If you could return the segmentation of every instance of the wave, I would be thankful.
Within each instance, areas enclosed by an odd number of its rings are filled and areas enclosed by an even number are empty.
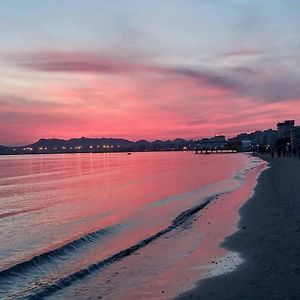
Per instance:
[[[73,252],[79,251],[80,248],[89,244],[93,243],[100,238],[110,233],[114,230],[116,226],[110,226],[87,234],[60,247],[41,254],[33,257],[30,259],[17,264],[9,268],[0,271],[0,279],[4,277],[10,276],[14,276],[18,273],[22,273],[34,266],[42,265],[42,264],[54,259],[61,258],[70,254],[70,251]]]
[[[221,194],[216,194],[204,199],[202,203],[182,212],[172,221],[171,225],[143,240],[103,260],[99,261],[69,275],[52,282],[35,290],[33,294],[23,297],[23,299],[34,300],[49,296],[58,291],[91,274],[96,271],[124,258],[134,253],[157,239],[167,233],[182,225],[192,217],[196,213],[204,208],[213,200],[218,198]],[[74,247],[73,243],[79,244],[84,242],[87,237],[94,234],[90,234],[82,238],[55,250],[44,254],[38,257],[32,259],[40,263],[39,257],[46,259],[50,257],[54,254],[52,252],[62,251],[64,252]],[[21,270],[25,266],[32,266],[36,262],[31,260],[30,261],[22,263],[10,269],[5,271],[10,273]]]
[[[47,206],[43,206],[41,207],[32,208],[16,211],[7,212],[3,213],[0,213],[0,219],[13,216],[29,212],[39,211],[43,209],[47,208]]]

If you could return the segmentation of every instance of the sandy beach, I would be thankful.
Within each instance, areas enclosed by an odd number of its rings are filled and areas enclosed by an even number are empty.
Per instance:
[[[272,159],[268,156],[261,157],[269,162],[270,168],[264,171],[259,178],[254,195],[240,210],[239,231],[225,239],[221,246],[229,250],[240,254],[244,261],[235,271],[200,281],[195,289],[179,296],[176,300],[191,299],[208,299],[212,300],[231,299],[300,299],[300,289],[299,285],[300,279],[300,160],[292,157],[284,157]]]

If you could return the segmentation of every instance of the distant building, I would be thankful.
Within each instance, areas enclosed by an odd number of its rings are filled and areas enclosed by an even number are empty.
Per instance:
[[[249,139],[249,134],[247,133],[240,133],[242,134],[238,134],[236,137],[236,139],[239,143],[240,142],[243,140]]]
[[[290,131],[291,139],[291,144],[292,148],[296,148],[300,146],[300,126],[293,126],[295,127],[291,128],[291,133]]]
[[[223,143],[225,142],[226,144],[226,139],[224,135],[218,135],[220,136],[215,136],[209,139],[211,142]]]
[[[264,145],[275,146],[276,141],[278,138],[278,131],[276,130],[269,129],[264,131],[263,132],[263,143]]]
[[[251,136],[252,144],[257,145],[262,145],[264,144],[263,139],[263,132],[261,131],[255,131],[255,132],[251,134]]]
[[[206,138],[199,140],[200,141],[196,144],[197,148],[202,149],[219,149],[223,148],[227,145],[227,141],[225,137],[226,136],[220,135],[222,136],[217,136],[210,138]]]
[[[251,140],[251,138],[249,134],[245,133],[242,133],[232,138],[230,138],[229,137],[228,142],[233,145],[236,144],[241,144],[242,142],[242,140]]]
[[[278,137],[281,138],[290,138],[291,130],[294,126],[295,122],[294,120],[286,120],[286,121],[278,123],[277,122]]]
[[[242,140],[241,143],[241,150],[244,151],[250,151],[252,148],[252,141],[250,140]]]

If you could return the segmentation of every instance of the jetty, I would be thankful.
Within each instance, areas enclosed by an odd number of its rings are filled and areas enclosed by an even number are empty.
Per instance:
[[[195,154],[221,154],[236,153],[238,152],[237,149],[227,148],[222,148],[218,149],[214,148],[205,148],[201,149],[197,149],[195,150]]]

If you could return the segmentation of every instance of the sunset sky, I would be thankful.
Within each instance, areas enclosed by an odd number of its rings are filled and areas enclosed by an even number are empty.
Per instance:
[[[65,0],[2,0],[0,9],[0,145],[18,145],[31,143],[40,138],[105,137],[118,137],[136,140],[143,138],[150,140],[159,139],[196,138],[219,134],[231,136],[237,133],[276,127],[276,122],[291,118],[300,124],[300,0],[163,0],[110,1],[92,0],[87,1]]]

